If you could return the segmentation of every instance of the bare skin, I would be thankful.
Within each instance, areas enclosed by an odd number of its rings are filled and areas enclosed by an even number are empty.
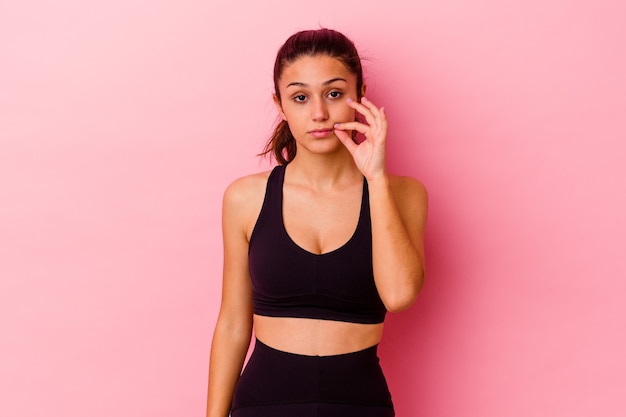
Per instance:
[[[356,229],[361,201],[363,178],[367,178],[372,226],[373,263],[375,282],[380,296],[389,312],[402,311],[412,304],[423,284],[424,272],[423,236],[426,217],[427,196],[423,185],[412,178],[389,175],[386,170],[384,153],[387,131],[386,112],[364,98],[358,103],[355,78],[339,60],[325,56],[301,57],[285,68],[279,83],[281,99],[274,98],[279,113],[289,124],[297,143],[297,155],[285,170],[283,220],[288,234],[295,244],[314,254],[322,254],[338,249],[348,241]],[[376,344],[382,339],[383,324],[365,324],[301,318],[266,317],[252,314],[252,290],[248,268],[248,243],[262,204],[269,171],[238,179],[225,192],[223,208],[224,268],[222,302],[211,351],[207,417],[227,417],[236,381],[241,371],[253,328],[257,338],[266,344],[280,350],[305,355],[332,355],[358,351]],[[353,129],[363,134],[366,140],[357,145],[350,137]],[[366,123],[353,122],[356,111],[365,116]]]

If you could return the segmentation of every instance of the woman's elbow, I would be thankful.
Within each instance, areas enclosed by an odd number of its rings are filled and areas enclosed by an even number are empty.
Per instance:
[[[385,306],[388,311],[394,313],[404,311],[410,308],[414,303],[423,286],[424,276],[423,272],[414,276],[407,285],[400,289],[398,289],[391,294],[388,294],[384,297],[382,299]]]

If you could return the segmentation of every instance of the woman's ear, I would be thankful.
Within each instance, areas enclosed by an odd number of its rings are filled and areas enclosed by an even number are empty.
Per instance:
[[[280,100],[276,94],[273,94],[272,96],[274,104],[276,107],[282,119],[285,121],[287,120],[283,110],[282,107]]]
[[[361,97],[367,96],[366,95],[367,85],[365,84],[363,84],[361,90]]]

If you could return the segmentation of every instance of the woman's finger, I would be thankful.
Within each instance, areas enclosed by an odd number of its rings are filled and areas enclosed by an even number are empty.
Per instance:
[[[345,131],[346,130],[352,131],[354,130],[364,135],[370,130],[370,127],[362,123],[358,122],[353,122],[335,123],[334,128],[336,129]]]
[[[349,98],[348,97],[347,103],[359,113],[362,114],[369,125],[376,125],[376,118],[370,109],[363,104],[357,102]]]
[[[358,147],[358,145],[353,141],[352,137],[342,130],[335,130],[335,134],[336,136],[343,144],[348,150],[351,154],[355,154],[354,153]]]
[[[376,119],[380,119],[381,117],[381,113],[378,107],[375,106],[370,100],[365,97],[362,97],[361,102],[365,107],[367,107],[374,117]]]

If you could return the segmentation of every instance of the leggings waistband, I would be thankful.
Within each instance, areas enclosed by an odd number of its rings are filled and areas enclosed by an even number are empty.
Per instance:
[[[337,354],[325,355],[308,355],[285,351],[272,347],[266,344],[259,339],[255,337],[255,349],[259,349],[274,352],[275,354],[290,355],[307,358],[317,358],[323,360],[327,359],[331,360],[334,358],[344,358],[349,356],[354,357],[377,357],[378,344],[373,345],[371,346],[357,351]]]
[[[366,417],[371,414],[367,410],[377,412],[371,416],[389,417],[393,415],[393,406],[387,384],[379,364],[376,345],[359,351],[343,354],[324,356],[310,356],[286,352],[270,347],[257,339],[253,352],[238,382],[233,401],[233,417],[246,417],[246,414],[236,413],[240,409],[254,410],[260,407],[267,411],[271,409],[275,416],[283,415],[280,410],[293,409],[294,405],[318,409],[322,407],[343,410],[343,416],[352,414],[346,411],[345,406],[357,407],[359,411],[357,415]]]

